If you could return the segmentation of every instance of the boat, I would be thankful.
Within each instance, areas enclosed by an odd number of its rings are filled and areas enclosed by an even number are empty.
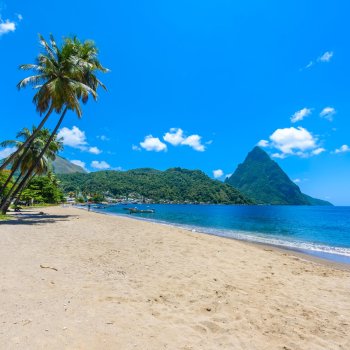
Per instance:
[[[155,213],[155,209],[147,209],[143,210],[136,208],[128,208],[130,214],[139,213]]]

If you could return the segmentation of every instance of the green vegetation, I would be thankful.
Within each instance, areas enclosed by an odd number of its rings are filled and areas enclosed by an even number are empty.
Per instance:
[[[165,171],[160,171],[152,169],[139,169],[122,172],[118,171],[102,171],[86,174],[77,174],[59,175],[61,185],[65,193],[71,192],[95,194],[103,194],[108,193],[116,197],[127,197],[134,193],[156,202],[196,202],[223,204],[250,204],[253,202],[232,187],[221,182],[211,179],[201,171],[197,170],[189,170],[178,168],[173,168]]]
[[[2,214],[1,214],[0,215],[0,221],[3,221],[11,219],[7,216]]]
[[[251,198],[260,204],[285,205],[332,205],[328,202],[318,200],[303,194],[295,183],[290,180],[288,176],[279,166],[275,161],[271,160],[267,153],[258,147],[255,147],[247,156],[244,162],[238,166],[236,170],[232,176],[226,180],[226,183],[231,185],[238,189],[247,196]]]
[[[36,133],[36,127],[33,127],[32,131],[26,128],[22,129],[17,135],[18,140],[8,140],[1,143],[0,146],[14,146],[19,149],[35,132],[37,136],[29,146],[24,150],[18,152],[11,163],[11,169],[10,174],[1,188],[8,187],[11,180],[12,179],[16,178],[15,182],[8,190],[4,196],[2,204],[2,209],[4,215],[10,205],[12,199],[16,197],[17,202],[23,191],[28,185],[33,180],[34,176],[40,176],[48,172],[49,168],[49,162],[54,160],[57,152],[63,148],[62,143],[56,139],[55,135],[46,148],[47,141],[50,137],[50,131],[45,128]],[[39,156],[45,148],[45,152],[43,156],[39,158]]]
[[[45,116],[37,127],[30,133],[21,134],[24,138],[24,142],[13,141],[7,141],[7,145],[14,142],[17,150],[6,159],[0,167],[1,172],[11,165],[11,171],[7,179],[0,189],[0,204],[1,212],[5,214],[10,204],[15,198],[19,198],[24,190],[32,180],[33,176],[47,172],[46,158],[50,149],[55,142],[57,132],[68,110],[72,110],[79,118],[82,116],[81,103],[87,103],[90,95],[96,100],[98,87],[106,88],[97,77],[95,73],[108,71],[100,63],[98,59],[98,50],[92,41],[81,42],[76,37],[64,39],[62,45],[58,46],[52,35],[48,43],[43,37],[39,36],[42,52],[37,56],[35,64],[26,64],[19,67],[26,71],[33,71],[34,74],[20,81],[18,85],[19,89],[32,86],[36,92],[33,99],[37,111]],[[45,123],[53,112],[61,115],[52,133],[48,133],[45,139],[41,134]],[[8,185],[12,184],[9,190]]]
[[[64,199],[63,193],[55,176],[50,173],[46,176],[38,176],[33,178],[30,182],[26,188],[21,194],[19,198],[19,202],[26,202],[27,205],[38,204],[54,204],[61,203]]]

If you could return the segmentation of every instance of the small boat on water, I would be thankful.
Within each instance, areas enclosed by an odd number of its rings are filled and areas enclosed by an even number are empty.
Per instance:
[[[155,213],[155,209],[147,209],[143,210],[136,208],[124,208],[125,210],[129,210],[130,215],[131,214],[138,213]]]

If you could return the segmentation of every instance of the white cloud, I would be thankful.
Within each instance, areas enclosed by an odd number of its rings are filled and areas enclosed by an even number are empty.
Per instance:
[[[19,21],[22,21],[23,20],[23,16],[21,14],[17,14],[17,17]]]
[[[280,153],[276,153],[272,154],[272,157],[282,159],[289,155],[295,155],[301,157],[308,157],[313,155],[317,155],[325,151],[324,149],[318,146],[317,142],[318,142],[317,138],[312,135],[309,131],[304,128],[300,127],[297,128],[291,127],[290,128],[278,129],[269,137],[271,141],[270,146],[280,151]]]
[[[173,145],[174,146],[181,145],[184,140],[183,131],[182,129],[178,128],[171,128],[169,132],[166,133],[163,137],[164,141],[165,141]]]
[[[146,150],[149,151],[157,151],[155,152],[166,151],[167,149],[167,145],[162,142],[161,142],[159,138],[154,137],[151,135],[147,135],[149,136],[146,136],[143,142],[140,142],[140,146]]]
[[[200,135],[194,134],[189,136],[185,136],[183,130],[180,128],[171,128],[169,132],[166,133],[163,137],[164,141],[168,142],[174,146],[182,145],[186,145],[192,148],[197,151],[201,152],[205,151],[205,147],[201,142],[202,137]]]
[[[256,144],[260,147],[267,147],[269,146],[269,142],[266,140],[261,140]]]
[[[299,183],[302,181],[298,178],[297,178],[292,181],[295,183]]]
[[[205,150],[205,146],[201,144],[201,136],[197,135],[190,135],[192,136],[188,136],[182,143],[182,145],[187,145],[191,147],[195,150],[200,152],[204,152]]]
[[[294,123],[301,121],[306,117],[310,115],[312,111],[308,108],[304,108],[300,110],[296,112],[295,112],[291,118],[291,122]]]
[[[233,173],[228,173],[230,174],[226,174],[225,177],[226,178],[230,178],[231,177]]]
[[[85,170],[87,170],[86,167],[86,163],[82,161],[78,160],[70,160],[70,162],[78,166],[79,166]]]
[[[312,151],[313,156],[314,155],[318,155],[326,151],[324,148],[320,147],[315,149]]]
[[[343,153],[350,152],[350,147],[347,145],[346,144],[342,145],[339,149],[337,149],[333,152],[337,154],[339,153]]]
[[[98,155],[98,154],[102,153],[102,151],[96,147],[89,147],[88,152],[94,154]]]
[[[109,169],[110,167],[110,166],[107,162],[103,161],[92,161],[91,163],[91,167],[95,169],[104,170]]]
[[[213,172],[214,179],[215,177],[216,179],[222,177],[224,174],[223,170],[219,169],[215,170]]]
[[[16,30],[16,23],[8,19],[4,21],[0,19],[0,36],[8,33],[13,32]]]
[[[274,153],[270,156],[273,158],[277,158],[282,159],[286,158],[286,155],[282,153]]]
[[[89,146],[89,145],[86,138],[85,132],[81,130],[77,127],[73,125],[72,129],[65,127],[60,130],[57,136],[58,138],[62,138],[64,146],[68,146],[74,148],[79,149],[82,151],[88,152],[96,155],[102,153],[102,151],[97,147],[93,146]]]
[[[333,117],[336,113],[336,112],[335,108],[331,107],[326,107],[321,111],[320,115],[321,117],[326,119],[330,121],[333,121]]]
[[[332,51],[327,51],[325,52],[315,60],[311,60],[304,68],[305,69],[311,68],[313,66],[318,63],[329,63],[332,58],[334,54],[334,52]],[[303,70],[302,68],[301,70]]]
[[[0,151],[0,160],[4,159],[11,155],[12,153],[16,151],[17,148],[15,147],[7,147],[1,150]]]
[[[132,145],[132,150],[137,151],[141,151],[141,148],[140,147],[136,145]]]
[[[65,127],[60,130],[57,136],[57,138],[61,138],[63,139],[63,143],[65,146],[69,146],[75,148],[85,148],[87,144],[85,132],[80,130],[78,127],[74,126],[73,125],[72,129]]]
[[[334,54],[335,53],[331,51],[327,51],[321,55],[318,59],[318,61],[323,62],[329,62],[332,58]]]

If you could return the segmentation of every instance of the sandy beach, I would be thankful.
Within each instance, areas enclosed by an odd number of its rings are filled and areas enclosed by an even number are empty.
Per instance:
[[[350,271],[306,259],[299,255],[237,241],[201,234],[158,224],[88,212],[73,208],[54,207],[42,209],[47,215],[20,215],[21,220],[0,223],[0,349],[187,349],[276,349],[287,350],[350,349]]]

